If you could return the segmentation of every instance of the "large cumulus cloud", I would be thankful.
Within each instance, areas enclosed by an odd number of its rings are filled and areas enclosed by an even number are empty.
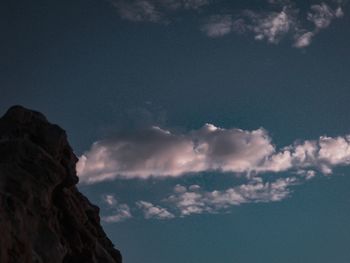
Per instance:
[[[138,178],[173,176],[180,176],[184,174],[213,170],[243,172],[259,167],[265,158],[274,152],[274,148],[266,131],[262,129],[251,131],[245,131],[238,129],[222,129],[206,123],[201,129],[184,134],[174,134],[166,130],[155,127],[128,134],[120,134],[112,138],[94,143],[89,151],[81,156],[77,168],[82,181],[93,182],[117,177],[130,178],[140,177]]]
[[[129,133],[121,133],[111,138],[95,142],[90,149],[81,156],[77,166],[77,170],[82,182],[91,183],[118,178],[175,177],[202,172],[211,171],[253,174],[268,172],[280,172],[290,170],[300,171],[313,169],[326,174],[332,173],[332,167],[339,165],[346,165],[350,163],[350,136],[330,137],[322,136],[315,140],[308,140],[277,149],[267,131],[261,128],[251,131],[236,129],[226,129],[217,127],[211,124],[205,124],[202,128],[185,133],[174,133],[157,127],[153,127]]]

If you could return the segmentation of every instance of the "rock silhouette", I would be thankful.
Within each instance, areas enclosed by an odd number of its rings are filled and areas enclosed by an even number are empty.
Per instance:
[[[121,255],[108,238],[100,225],[99,208],[89,202],[87,198],[79,192],[76,186],[78,179],[76,175],[75,166],[77,159],[68,143],[65,131],[58,126],[48,122],[45,116],[38,112],[26,109],[20,106],[12,106],[0,120],[0,263],[17,263],[56,263],[63,262],[67,263],[80,262],[93,263],[97,262],[110,263],[122,263]]]

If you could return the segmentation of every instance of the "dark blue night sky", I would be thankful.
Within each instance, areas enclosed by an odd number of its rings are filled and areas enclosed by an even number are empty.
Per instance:
[[[333,263],[350,263],[350,168],[350,31],[349,6],[346,0],[304,1],[279,0],[241,1],[207,0],[59,0],[16,1],[4,0],[1,5],[0,28],[0,113],[16,103],[43,112],[51,121],[66,129],[71,144],[80,160],[78,164],[81,191],[101,207],[101,216],[106,232],[121,251],[126,263],[218,262],[223,263],[298,263],[302,262]]]

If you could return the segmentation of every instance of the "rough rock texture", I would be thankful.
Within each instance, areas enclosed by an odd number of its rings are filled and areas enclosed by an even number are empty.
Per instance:
[[[27,263],[89,262],[117,263],[121,262],[121,256],[107,237],[100,225],[99,208],[91,204],[88,199],[79,192],[76,187],[78,180],[75,170],[77,159],[68,143],[65,131],[56,125],[51,124],[41,113],[29,110],[19,106],[13,106],[0,120],[0,263],[14,262]]]

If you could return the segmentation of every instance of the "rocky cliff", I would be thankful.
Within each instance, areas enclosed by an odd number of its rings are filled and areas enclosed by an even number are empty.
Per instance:
[[[42,113],[29,110],[19,106],[14,106],[8,110],[0,120],[0,259],[1,263],[17,262],[22,263],[37,263],[80,262],[93,263],[97,262],[110,263],[121,263],[121,254],[115,249],[100,225],[99,208],[90,203],[88,199],[79,192],[76,187],[78,180],[75,170],[77,159],[68,143],[65,131],[56,125],[49,123]]]

